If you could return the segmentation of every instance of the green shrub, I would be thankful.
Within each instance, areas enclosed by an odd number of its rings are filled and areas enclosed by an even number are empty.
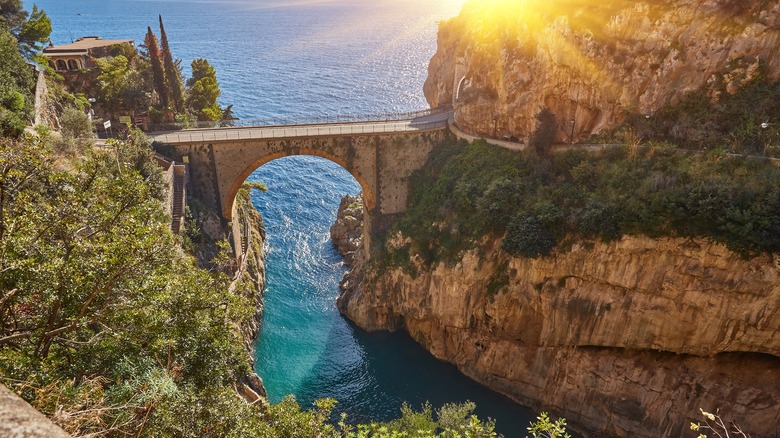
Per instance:
[[[595,153],[573,150],[542,158],[534,153],[502,149],[479,140],[469,144],[459,143],[434,149],[428,163],[411,178],[409,207],[390,232],[400,231],[413,241],[402,250],[385,250],[384,264],[397,266],[407,264],[410,256],[418,253],[426,263],[457,261],[462,251],[474,248],[483,236],[504,237],[502,247],[512,255],[530,257],[548,255],[561,241],[574,239],[614,241],[626,234],[654,237],[706,237],[722,243],[745,257],[764,252],[780,252],[780,170],[768,162],[731,155],[715,150],[706,154],[691,154],[665,142],[657,142],[630,150],[624,147],[611,147]]]
[[[90,137],[92,136],[92,124],[87,114],[83,111],[73,108],[65,108],[60,118],[61,130],[62,134],[65,139],[74,139]]]
[[[520,213],[512,219],[507,228],[507,232],[502,244],[502,248],[512,255],[533,258],[549,255],[555,247],[557,242],[553,232],[549,228],[545,227],[539,218],[530,214]]]
[[[757,155],[761,155],[773,150],[772,146],[780,145],[780,132],[777,128],[777,118],[780,113],[780,81],[768,79],[763,70],[757,76],[731,95],[726,91],[725,80],[721,78],[710,86],[709,90],[704,89],[690,92],[677,102],[668,104],[653,114],[633,114],[629,116],[623,129],[627,127],[634,129],[638,136],[646,140],[673,142],[686,149],[708,150],[723,148],[732,152]],[[767,128],[762,128],[761,124],[767,121],[773,123]],[[710,99],[713,91],[718,93],[718,99]]]

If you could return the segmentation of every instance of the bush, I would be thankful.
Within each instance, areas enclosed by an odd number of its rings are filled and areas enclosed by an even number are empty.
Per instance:
[[[541,158],[533,152],[509,151],[478,140],[470,144],[461,143],[435,148],[428,163],[411,177],[409,206],[392,230],[410,238],[412,243],[397,249],[386,249],[385,260],[392,265],[408,263],[409,255],[419,254],[426,263],[457,261],[462,251],[475,247],[484,235],[504,236],[503,247],[513,256],[535,257],[549,254],[557,243],[569,238],[613,241],[627,234],[655,237],[708,237],[747,257],[763,252],[780,252],[780,170],[768,162],[732,156],[714,151],[705,155],[690,155],[665,142],[634,148],[614,147],[595,153],[568,151]]]
[[[549,228],[545,227],[539,219],[535,216],[524,213],[520,213],[512,219],[507,228],[506,234],[502,243],[502,248],[512,255],[533,258],[549,255],[555,247],[557,243],[554,233]]]
[[[775,124],[766,129],[761,127],[762,122],[777,123],[777,116],[780,112],[780,81],[768,79],[763,71],[733,94],[727,92],[722,78],[710,85],[710,90],[701,90],[690,92],[677,102],[668,104],[648,118],[645,114],[633,114],[628,117],[625,127],[630,127],[641,137],[649,140],[673,142],[687,149],[708,150],[723,148],[732,152],[759,155],[773,151],[771,147],[780,144],[780,135]],[[719,96],[715,101],[709,97],[714,90]]]
[[[87,114],[80,110],[73,108],[65,108],[60,119],[61,131],[65,140],[92,137],[92,123]]]

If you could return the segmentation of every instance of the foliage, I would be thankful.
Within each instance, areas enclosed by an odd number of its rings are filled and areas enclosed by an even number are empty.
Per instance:
[[[4,29],[11,33],[18,41],[18,51],[30,60],[36,52],[41,52],[44,43],[48,42],[52,30],[51,21],[43,10],[38,9],[36,5],[34,5],[31,13],[23,9],[22,0],[0,0],[0,29]]]
[[[528,430],[532,438],[570,438],[570,436],[566,430],[566,422],[565,418],[561,418],[553,422],[550,420],[549,416],[546,412],[542,412],[536,422],[532,423]]]
[[[257,416],[257,407],[242,407],[229,389],[237,374],[249,371],[248,357],[232,325],[252,317],[252,303],[241,294],[225,293],[229,279],[224,274],[197,269],[178,251],[156,192],[160,191],[148,148],[137,142],[115,142],[115,151],[93,151],[71,163],[69,172],[54,166],[49,146],[32,138],[17,141],[4,139],[0,145],[0,290],[0,374],[7,383],[50,416],[54,415],[69,432],[80,434],[92,432],[158,435],[173,427],[175,436],[201,436],[203,431],[233,428],[228,424],[217,427],[220,417],[241,411],[245,417]],[[172,416],[182,419],[171,423]]]
[[[244,189],[248,190],[255,189],[264,192],[268,192],[268,188],[267,187],[264,183],[257,181],[247,181],[242,184],[241,188]]]
[[[221,93],[216,77],[216,72],[206,59],[196,59],[192,61],[192,77],[187,81],[188,93],[186,101],[190,111],[197,115],[198,120],[205,121],[216,121],[222,119],[223,112],[217,101]]]
[[[223,109],[222,114],[220,120],[220,126],[225,127],[230,127],[235,126],[235,121],[238,120],[233,113],[233,105],[231,104]]]
[[[519,213],[512,219],[507,228],[507,232],[502,244],[502,248],[511,254],[529,258],[533,258],[549,255],[555,247],[557,243],[554,233],[550,229],[550,227],[544,224],[534,215],[523,213]]]
[[[710,431],[720,438],[729,437],[733,435],[745,438],[750,438],[735,422],[729,422],[728,425],[720,415],[719,410],[714,413],[707,412],[700,408],[700,412],[704,418],[704,424],[701,424],[701,422],[691,423],[691,430],[699,432],[698,438],[708,438],[704,431]]]
[[[346,425],[344,417],[339,424],[340,429],[335,436],[339,436],[347,438],[394,438],[399,437],[418,438],[490,438],[497,437],[492,420],[483,422],[473,414],[475,406],[471,401],[460,404],[454,403],[446,404],[436,411],[435,419],[434,412],[430,404],[424,404],[418,412],[405,404],[401,407],[401,417],[387,423],[375,423],[358,425],[354,427]]]
[[[51,21],[43,10],[38,9],[37,5],[33,5],[29,18],[21,28],[18,34],[18,38],[21,52],[29,58],[34,54],[43,50],[44,44],[48,42],[52,29]]]
[[[63,112],[60,119],[61,129],[62,134],[66,139],[70,138],[70,139],[90,137],[92,134],[93,129],[91,121],[87,114],[84,112],[74,108],[66,108]]]
[[[173,109],[178,113],[183,113],[185,105],[183,85],[180,71],[178,63],[174,61],[168,42],[167,35],[164,28],[162,17],[159,16],[161,52],[163,59],[163,66],[166,77],[166,84],[170,101],[173,105]]]
[[[529,147],[539,155],[542,156],[548,155],[554,142],[557,131],[555,116],[546,106],[536,115],[537,125],[535,130],[529,140]]]
[[[31,68],[18,51],[17,40],[7,31],[0,28],[0,135],[18,137],[23,131],[32,115],[33,106],[34,102],[32,92],[35,82]]]
[[[109,114],[119,114],[130,111],[142,111],[147,107],[149,100],[149,86],[145,79],[143,68],[146,64],[137,65],[134,58],[131,62],[124,54],[116,56],[96,59],[99,71],[97,78],[99,82],[99,89],[98,100]],[[134,52],[131,56],[135,57]]]
[[[159,48],[158,41],[151,29],[151,27],[148,27],[147,34],[145,38],[145,44],[148,56],[150,61],[153,80],[154,88],[157,93],[162,108],[167,108],[169,105],[169,99],[164,69],[162,62],[162,55]]]
[[[427,164],[411,178],[409,207],[390,232],[411,238],[400,248],[386,248],[382,259],[397,265],[408,263],[409,257],[398,254],[418,254],[427,264],[436,261],[455,262],[461,251],[474,247],[484,236],[503,237],[502,247],[515,256],[534,257],[549,255],[565,238],[612,241],[626,234],[638,235],[710,238],[747,257],[764,252],[780,252],[780,170],[768,162],[729,155],[715,151],[705,155],[688,154],[663,144],[654,144],[637,147],[634,154],[627,147],[614,147],[595,153],[575,150],[558,153],[542,159],[534,153],[501,149],[479,140],[469,144],[461,142],[434,150]]]
[[[24,24],[28,16],[28,12],[23,9],[22,0],[0,0],[0,26],[8,30],[19,31]]]
[[[723,79],[712,85],[713,90],[700,90],[688,93],[679,101],[668,104],[656,113],[650,114],[635,114],[628,118],[621,130],[634,129],[638,136],[647,141],[661,142],[665,141],[672,142],[686,148],[700,150],[721,148],[736,153],[756,155],[766,154],[780,157],[780,132],[777,118],[780,113],[780,81],[770,79],[761,72],[757,76],[730,94]],[[767,129],[761,127],[763,122],[771,122]],[[711,96],[716,94],[718,98],[714,100]]]

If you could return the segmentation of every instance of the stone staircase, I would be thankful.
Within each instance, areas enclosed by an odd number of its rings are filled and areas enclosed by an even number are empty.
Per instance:
[[[174,165],[173,180],[173,196],[171,217],[172,215],[171,231],[175,234],[179,234],[183,225],[185,200],[185,179],[186,167],[183,165]]]

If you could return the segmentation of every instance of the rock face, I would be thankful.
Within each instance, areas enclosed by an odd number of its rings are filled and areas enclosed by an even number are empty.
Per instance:
[[[456,265],[418,266],[415,277],[399,268],[378,271],[369,264],[355,269],[338,302],[342,313],[367,330],[405,330],[437,358],[456,364],[463,373],[523,404],[564,416],[586,436],[654,437],[687,435],[690,422],[700,420],[699,407],[712,412],[719,408],[726,418],[734,419],[755,437],[774,437],[780,420],[780,257],[763,256],[746,261],[723,246],[708,241],[627,237],[612,243],[581,243],[541,259],[512,258],[501,250],[497,241],[487,241],[464,255]],[[404,240],[399,235],[387,243]]]
[[[341,200],[338,210],[336,222],[331,226],[330,231],[331,239],[338,250],[344,257],[345,265],[352,265],[355,254],[362,246],[363,204],[362,195],[345,195]]]
[[[238,258],[233,280],[229,289],[229,293],[236,293],[239,288],[245,293],[250,294],[255,303],[255,312],[252,319],[241,325],[240,329],[244,344],[250,357],[250,361],[254,367],[254,347],[255,339],[259,331],[264,308],[263,295],[265,288],[265,276],[264,253],[265,230],[262,215],[254,208],[248,195],[240,193],[236,200],[236,214],[234,218],[232,233],[234,237],[233,247],[241,249],[241,254]],[[252,403],[267,399],[266,392],[261,378],[254,372],[242,378],[236,385],[236,390],[247,402]]]
[[[71,436],[57,426],[48,418],[34,408],[2,384],[0,384],[0,428],[0,436],[11,438],[68,438]]]
[[[484,2],[472,0],[467,2],[460,16],[440,24],[437,51],[430,63],[424,92],[431,107],[453,106],[455,123],[465,132],[497,138],[506,137],[528,138],[535,127],[535,115],[544,107],[549,107],[559,120],[558,140],[581,139],[619,122],[629,113],[651,115],[666,103],[675,101],[687,92],[706,88],[714,100],[723,92],[731,93],[762,71],[770,78],[780,77],[780,0],[679,0],[643,1],[609,0],[598,2],[552,2],[541,0],[526,0],[522,2]]]

